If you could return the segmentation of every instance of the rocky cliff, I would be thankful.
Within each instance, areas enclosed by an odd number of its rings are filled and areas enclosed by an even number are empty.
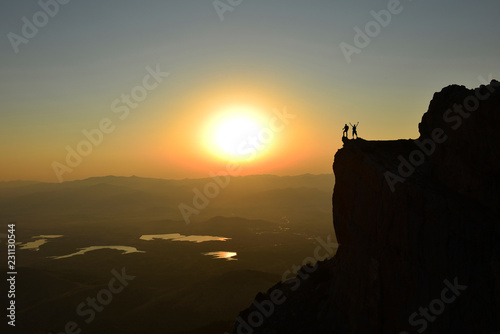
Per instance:
[[[420,137],[416,140],[380,141],[344,140],[344,146],[336,153],[333,168],[336,179],[333,197],[333,222],[339,245],[335,256],[314,266],[303,266],[294,279],[278,283],[265,294],[259,294],[250,307],[242,312],[235,325],[234,333],[364,333],[500,333],[500,82],[492,81],[489,85],[470,90],[462,86],[452,85],[435,94],[419,126]]]

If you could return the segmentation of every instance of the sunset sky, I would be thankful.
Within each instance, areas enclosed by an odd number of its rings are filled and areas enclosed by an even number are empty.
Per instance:
[[[156,1],[70,1],[56,0],[28,1],[7,0],[0,13],[0,120],[0,181],[31,180],[54,182],[109,175],[173,178],[198,178],[225,171],[229,161],[237,161],[243,174],[271,174],[284,175],[330,173],[334,154],[341,146],[343,123],[359,123],[358,136],[371,140],[418,137],[417,126],[434,93],[449,84],[456,83],[472,88],[481,84],[480,78],[499,78],[500,45],[498,39],[500,3],[496,1],[447,1],[402,0],[398,6],[395,1],[300,0],[222,0],[214,4],[213,0]],[[375,22],[374,14],[389,8],[394,12],[384,23],[369,24],[371,39],[347,60],[341,48],[341,42],[355,47],[356,26],[365,31],[366,23]],[[88,155],[67,162],[68,147],[76,152],[79,148]],[[95,142],[89,147],[81,141],[90,142],[84,134],[86,129]],[[237,146],[246,150],[245,160],[235,152]],[[241,144],[250,136],[257,138],[257,143]],[[54,165],[67,167],[55,172]],[[239,142],[231,146],[231,139]]]

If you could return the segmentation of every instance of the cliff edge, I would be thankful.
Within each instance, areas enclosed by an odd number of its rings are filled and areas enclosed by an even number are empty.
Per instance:
[[[344,146],[336,153],[333,168],[336,179],[333,197],[333,222],[339,246],[335,257],[301,268],[296,277],[277,284],[264,294],[260,293],[249,308],[241,312],[235,325],[234,333],[316,333],[381,333],[500,333],[500,82],[493,80],[490,84],[471,90],[463,86],[452,85],[435,94],[419,126],[420,137],[416,140],[378,141],[344,140]]]

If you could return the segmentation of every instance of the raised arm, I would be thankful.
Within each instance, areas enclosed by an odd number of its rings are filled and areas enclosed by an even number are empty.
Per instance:
[[[350,127],[354,126],[350,123],[348,123],[352,126]]]

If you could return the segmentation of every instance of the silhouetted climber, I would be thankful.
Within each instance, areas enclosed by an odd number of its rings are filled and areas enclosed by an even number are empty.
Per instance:
[[[345,126],[343,128],[343,139],[344,137],[348,138],[348,133],[349,127],[346,123]]]
[[[357,127],[359,123],[359,121],[356,125],[352,125],[350,122],[350,124],[352,128],[352,134],[353,140],[355,135],[356,135],[356,139],[358,137],[357,132]]]

